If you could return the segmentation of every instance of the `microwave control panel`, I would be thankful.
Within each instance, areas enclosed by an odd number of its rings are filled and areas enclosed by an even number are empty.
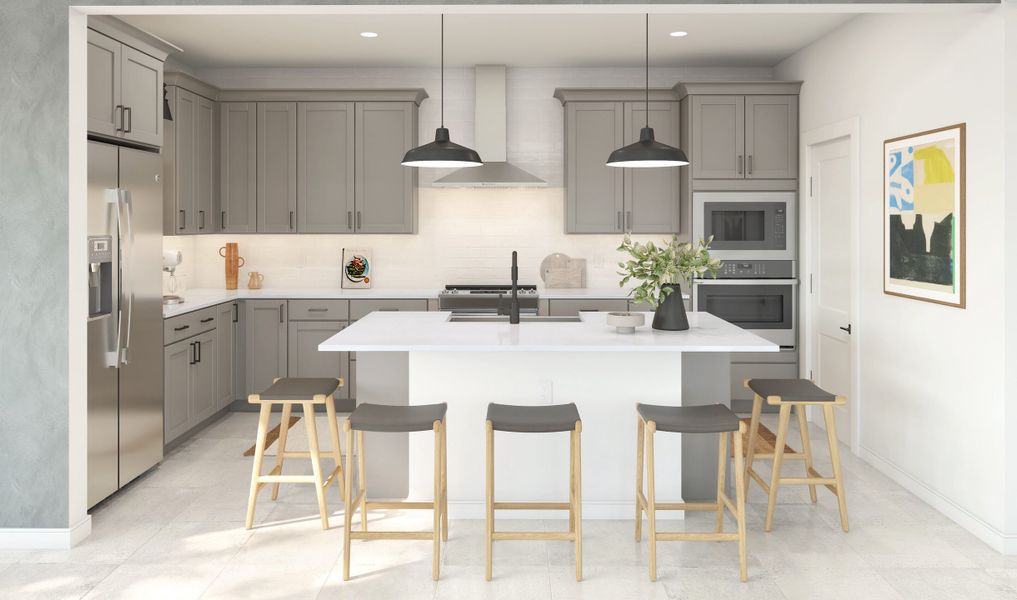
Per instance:
[[[720,279],[787,279],[795,277],[795,268],[794,261],[772,260],[724,260],[716,275]]]
[[[775,203],[774,212],[774,237],[775,247],[782,249],[786,248],[786,205]]]

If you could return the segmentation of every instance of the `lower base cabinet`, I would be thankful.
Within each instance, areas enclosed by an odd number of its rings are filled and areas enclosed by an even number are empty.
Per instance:
[[[260,393],[269,387],[276,378],[286,377],[288,372],[287,331],[287,300],[244,300],[245,318],[245,333],[246,395]]]
[[[334,394],[337,412],[351,412],[354,407],[350,399],[350,383],[349,352],[322,352],[318,350],[318,345],[348,326],[347,321],[291,321],[288,325],[288,377],[335,377],[344,379],[345,385]]]
[[[164,443],[168,444],[200,424],[217,412],[216,395],[216,357],[217,343],[216,330],[212,329],[193,337],[165,346],[164,354]]]

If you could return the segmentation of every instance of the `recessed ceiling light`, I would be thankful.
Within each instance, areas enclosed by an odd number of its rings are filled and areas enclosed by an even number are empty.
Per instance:
[[[378,37],[378,33],[369,31],[364,31],[359,34],[361,37],[366,38],[376,38]]]
[[[684,37],[688,35],[688,32],[684,31],[673,31],[668,34],[672,37]]]

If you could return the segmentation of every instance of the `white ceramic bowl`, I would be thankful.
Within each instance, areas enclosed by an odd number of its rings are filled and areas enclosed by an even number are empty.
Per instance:
[[[616,327],[619,333],[635,333],[636,328],[645,324],[645,315],[641,313],[619,312],[609,312],[606,317],[606,323],[610,326]]]

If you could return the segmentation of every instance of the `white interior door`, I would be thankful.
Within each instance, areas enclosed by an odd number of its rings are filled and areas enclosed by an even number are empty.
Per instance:
[[[809,221],[810,233],[809,263],[811,268],[809,287],[813,321],[810,345],[812,356],[812,375],[817,385],[830,392],[848,397],[848,403],[836,409],[837,437],[844,443],[851,443],[852,407],[850,392],[853,369],[850,336],[852,332],[851,257],[851,226],[852,196],[850,138],[844,137],[810,147]],[[816,422],[825,427],[822,417],[816,414]]]

